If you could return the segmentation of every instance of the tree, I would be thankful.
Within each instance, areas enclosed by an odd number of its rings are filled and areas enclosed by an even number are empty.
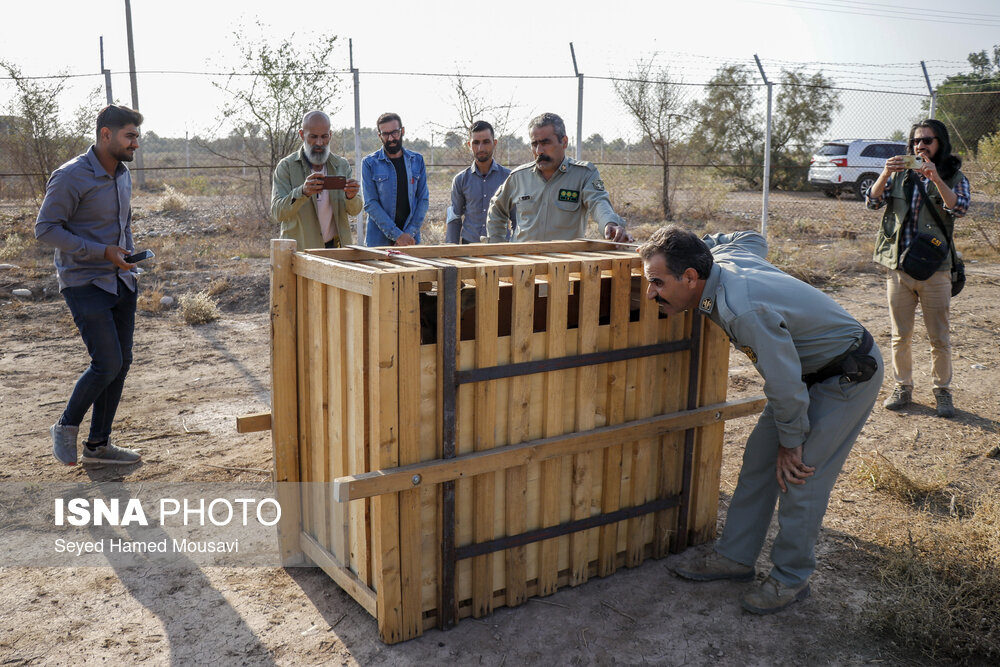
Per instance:
[[[682,103],[678,86],[670,81],[669,71],[665,68],[653,69],[655,55],[647,61],[638,62],[634,71],[626,78],[614,80],[614,86],[619,98],[661,161],[662,167],[662,182],[661,203],[664,219],[668,221],[673,219],[670,175],[671,171],[670,157],[671,147],[685,127],[689,117],[679,113]]]
[[[453,95],[454,105],[458,115],[457,125],[450,127],[439,126],[441,130],[454,132],[463,137],[468,137],[471,126],[478,120],[484,120],[490,123],[494,129],[494,136],[498,138],[509,133],[512,123],[512,115],[516,107],[511,99],[504,103],[496,103],[488,100],[481,91],[481,84],[471,84],[459,73],[453,79]]]
[[[226,151],[217,151],[213,144],[201,142],[201,146],[230,161],[256,170],[258,199],[264,211],[269,210],[270,194],[270,178],[279,160],[294,151],[301,141],[298,135],[302,117],[307,111],[319,109],[332,115],[336,110],[329,105],[338,93],[339,79],[335,73],[328,71],[327,62],[335,46],[336,36],[311,36],[307,42],[293,34],[273,43],[266,38],[265,26],[257,22],[257,34],[251,35],[246,28],[239,28],[233,32],[234,48],[239,61],[236,67],[223,81],[212,82],[228,96],[221,110],[220,125],[230,125],[233,135],[240,139],[238,145]]]
[[[948,77],[937,89],[937,113],[949,128],[952,143],[956,151],[972,154],[976,152],[981,139],[1000,130],[1000,45],[994,45],[991,57],[985,50],[968,54],[968,60],[973,71]]]
[[[27,178],[34,195],[43,194],[48,177],[57,167],[87,148],[90,127],[96,114],[94,109],[83,107],[77,110],[72,122],[61,120],[59,100],[69,76],[61,75],[48,81],[28,78],[22,75],[20,68],[8,61],[0,60],[0,67],[14,83],[15,95],[9,106],[10,115],[5,123],[6,131],[0,141],[0,152],[7,156],[13,168],[23,173],[33,174]]]
[[[692,141],[721,173],[744,180],[751,187],[758,187],[762,184],[766,126],[766,116],[756,91],[758,87],[749,68],[742,65],[727,65],[720,68],[710,81],[705,99],[692,105],[690,113],[698,122]],[[821,135],[829,126],[835,113],[842,108],[837,91],[831,88],[831,82],[820,73],[808,76],[797,70],[783,70],[775,101],[772,122],[771,157],[771,187],[793,189],[804,184],[809,154]]]

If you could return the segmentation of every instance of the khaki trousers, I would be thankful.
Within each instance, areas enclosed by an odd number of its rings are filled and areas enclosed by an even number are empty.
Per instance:
[[[931,346],[933,388],[948,388],[952,378],[952,365],[949,326],[949,316],[951,292],[950,271],[938,271],[926,281],[919,281],[899,270],[891,270],[887,277],[887,294],[891,324],[892,364],[895,384],[913,387],[912,358],[912,344],[916,306],[920,304],[926,329]]]

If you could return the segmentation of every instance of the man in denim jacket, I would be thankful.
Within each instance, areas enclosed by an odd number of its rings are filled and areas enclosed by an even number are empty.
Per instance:
[[[366,237],[365,242],[367,246],[405,246],[420,243],[420,230],[429,207],[429,195],[423,155],[402,148],[402,140],[405,132],[398,114],[385,112],[377,119],[377,129],[384,148],[367,156],[362,162],[362,184],[366,222]]]

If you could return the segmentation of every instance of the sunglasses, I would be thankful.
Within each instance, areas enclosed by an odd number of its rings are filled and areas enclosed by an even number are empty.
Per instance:
[[[936,139],[936,137],[916,137],[912,140],[914,145],[922,145],[920,144],[928,145],[932,144]]]

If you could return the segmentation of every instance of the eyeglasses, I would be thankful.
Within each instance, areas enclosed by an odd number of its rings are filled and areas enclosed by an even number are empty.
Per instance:
[[[402,128],[398,128],[394,130],[387,132],[379,132],[379,136],[385,138],[395,139],[401,137]]]
[[[936,137],[930,136],[932,137],[913,137],[913,145],[921,145],[919,144],[930,145],[935,141]]]

